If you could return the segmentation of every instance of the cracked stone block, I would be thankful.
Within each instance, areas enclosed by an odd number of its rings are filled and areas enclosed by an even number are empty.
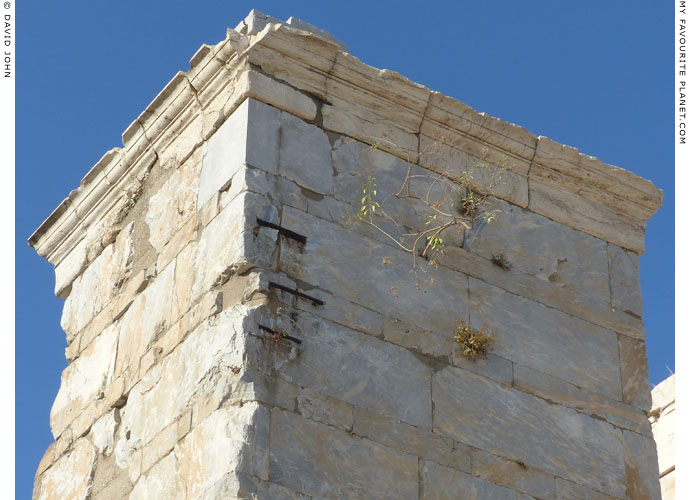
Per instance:
[[[89,500],[92,488],[91,478],[96,462],[96,451],[93,445],[86,439],[82,438],[77,441],[71,451],[60,459],[49,469],[45,472],[41,480],[40,491],[37,500],[60,500],[69,498],[75,500]]]
[[[314,422],[289,412],[274,409],[271,414],[270,481],[310,496],[330,498],[371,498],[396,500],[417,499],[417,458],[368,441],[351,436],[348,432]],[[303,436],[310,436],[307,441]]]
[[[432,389],[434,407],[433,428],[435,432],[491,453],[523,462],[527,466],[570,480],[618,497],[625,495],[627,481],[625,467],[621,459],[624,451],[620,430],[602,421],[577,412],[567,407],[553,404],[536,397],[454,367],[446,367],[433,374]],[[559,443],[558,451],[554,451],[553,443]],[[596,462],[590,459],[596,455]]]
[[[631,313],[639,317],[643,316],[643,308],[640,284],[640,278],[639,257],[633,252],[625,250],[613,244],[609,243],[607,247],[608,251],[612,307],[618,309]]]
[[[283,112],[281,116],[279,161],[278,171],[281,176],[293,181],[298,185],[323,195],[333,194],[333,168],[331,164],[331,147],[327,136],[319,127],[309,124],[298,118]]]
[[[459,498],[477,500],[483,499],[502,500],[516,500],[516,491],[492,483],[465,473],[424,460],[420,462],[420,500],[438,500],[454,498]]]
[[[512,294],[474,278],[470,278],[470,313],[472,326],[478,329],[486,326],[497,335],[491,352],[496,355],[570,382],[616,400],[621,400],[621,384],[619,368],[617,335],[613,332],[517,295]],[[584,365],[582,359],[588,359]]]

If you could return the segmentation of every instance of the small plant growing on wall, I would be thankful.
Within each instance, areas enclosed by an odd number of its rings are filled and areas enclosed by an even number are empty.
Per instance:
[[[455,331],[455,341],[460,344],[462,351],[462,355],[467,359],[472,361],[478,358],[485,359],[493,343],[496,335],[488,331],[484,327],[479,330],[472,328],[469,324],[460,319]]]
[[[498,255],[492,255],[491,259],[490,259],[493,264],[507,271],[511,270],[513,266],[509,261],[503,253]]]
[[[461,234],[464,230],[479,229],[495,220],[498,211],[492,209],[490,200],[495,186],[499,184],[508,165],[508,160],[505,156],[492,165],[482,157],[463,169],[450,169],[444,172],[434,172],[418,167],[418,161],[422,154],[437,154],[442,161],[443,155],[438,154],[438,148],[445,143],[441,140],[432,146],[434,151],[423,153],[408,161],[408,171],[402,184],[396,192],[379,195],[376,178],[370,175],[365,182],[361,194],[360,207],[353,219],[373,227],[406,252],[412,255],[412,271],[417,278],[417,288],[433,281],[420,278],[417,271],[428,272],[430,266],[437,267],[437,258],[442,255],[448,239],[446,235],[454,230]],[[396,200],[408,201],[420,211],[420,219],[415,227],[410,227],[386,209]],[[376,151],[379,142],[374,142],[369,150]]]

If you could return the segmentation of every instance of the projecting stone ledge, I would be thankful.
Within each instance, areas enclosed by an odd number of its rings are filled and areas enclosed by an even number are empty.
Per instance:
[[[203,46],[192,58],[189,72],[179,72],[123,134],[124,147],[108,151],[28,241],[38,252],[56,266],[71,252],[68,277],[76,274],[97,255],[118,222],[137,199],[143,183],[155,160],[169,168],[181,165],[196,147],[206,141],[245,98],[252,97],[310,121],[319,117],[325,130],[341,133],[432,169],[440,169],[428,147],[439,144],[454,167],[442,171],[466,168],[468,161],[481,157],[493,162],[505,156],[510,164],[505,183],[495,189],[497,195],[513,203],[639,254],[644,252],[644,225],[661,204],[663,193],[646,180],[544,137],[536,137],[525,129],[478,112],[460,102],[423,87],[394,72],[372,68],[343,51],[346,47],[322,30],[293,18],[286,23],[254,11],[217,46]]]
[[[492,118],[393,73],[364,65],[324,32],[299,20],[281,21],[255,12],[216,46],[204,46],[193,56],[189,73],[179,73],[123,134],[124,148],[109,151],[34,235],[30,242],[56,266],[56,293],[66,299],[62,317],[68,362],[49,420],[55,439],[37,469],[34,496],[39,500],[78,499],[387,499],[496,498],[509,500],[660,499],[657,462],[647,410],[650,404],[638,260],[645,222],[662,197],[650,183],[515,126]],[[411,256],[386,232],[426,226],[432,205],[410,197],[392,197],[382,231],[356,218],[366,180],[375,176],[379,195],[396,194],[411,173],[410,190],[437,193],[439,172],[455,178],[480,157],[493,163],[506,156],[511,166],[486,203],[500,216],[489,227],[476,225],[444,237],[445,253],[417,280]],[[487,358],[471,360],[455,336],[460,320],[476,329],[488,328],[496,334]],[[474,189],[482,190],[491,180],[477,173]]]

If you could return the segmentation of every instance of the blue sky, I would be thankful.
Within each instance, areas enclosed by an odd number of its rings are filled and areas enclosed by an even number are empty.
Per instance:
[[[25,244],[28,237],[53,210],[106,150],[121,145],[121,134],[178,70],[188,70],[188,61],[202,43],[215,44],[253,8],[283,19],[293,15],[327,30],[348,45],[351,53],[374,67],[389,68],[486,113],[517,124],[647,178],[666,193],[663,207],[649,222],[646,236],[647,252],[641,259],[643,291],[651,383],[660,383],[674,367],[674,256],[673,3],[641,1],[520,2],[496,0],[491,2],[345,2],[143,1],[92,1],[44,2],[25,0],[17,6],[16,173],[16,498],[30,498],[34,473],[45,449],[50,445],[49,412],[65,365],[65,337],[59,326],[63,300],[53,297],[53,268]]]

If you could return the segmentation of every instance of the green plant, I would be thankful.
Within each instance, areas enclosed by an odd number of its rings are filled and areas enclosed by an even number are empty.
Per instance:
[[[487,354],[493,343],[495,338],[495,334],[491,333],[484,328],[478,330],[473,328],[467,323],[460,319],[455,331],[455,341],[461,345],[462,349],[462,355],[471,362],[477,358],[486,358]]]
[[[424,154],[437,154],[441,161],[445,156],[437,152],[444,140],[436,142],[430,149],[408,160],[408,171],[402,184],[398,190],[383,197],[378,196],[376,177],[369,176],[363,187],[360,207],[354,219],[371,226],[395,243],[398,247],[412,255],[412,271],[417,277],[417,289],[421,283],[428,284],[434,281],[421,279],[416,271],[428,272],[428,266],[437,267],[437,258],[442,255],[448,240],[444,235],[449,231],[455,230],[461,233],[478,225],[489,224],[496,219],[497,210],[491,210],[489,197],[493,195],[493,188],[500,183],[507,166],[507,156],[492,164],[482,157],[458,172],[454,167],[446,171],[436,172],[418,167],[420,157]],[[411,207],[420,213],[421,220],[417,227],[410,227],[389,212],[386,207],[392,199],[409,201]],[[376,151],[381,143],[376,139],[369,150]],[[392,223],[395,230],[391,230],[391,226],[382,224],[383,220]]]
[[[361,207],[357,215],[359,219],[367,219],[373,224],[372,218],[377,208],[380,208],[380,205],[374,198],[377,194],[376,178],[370,176],[364,186],[363,191],[363,196],[361,199]]]

